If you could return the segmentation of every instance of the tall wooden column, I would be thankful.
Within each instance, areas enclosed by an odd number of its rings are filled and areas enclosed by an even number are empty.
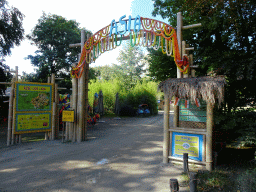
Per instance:
[[[167,163],[169,162],[168,158],[169,154],[170,136],[169,131],[169,118],[170,104],[170,100],[168,94],[165,93],[164,96],[164,103],[165,101],[164,108],[164,135],[163,152],[163,163]]]
[[[207,130],[206,137],[206,168],[208,171],[212,171],[213,160],[212,157],[212,133],[214,121],[214,117],[213,112],[214,105],[211,103],[207,102],[207,117],[206,126]]]
[[[85,75],[86,70],[84,65],[84,69],[82,72],[80,79],[78,79],[78,114],[78,127],[77,142],[82,142],[83,137],[83,133],[85,122],[84,124],[85,114],[85,81],[86,73]],[[82,30],[81,33],[81,54],[83,49],[85,40],[85,30]],[[83,64],[86,65],[86,63]]]

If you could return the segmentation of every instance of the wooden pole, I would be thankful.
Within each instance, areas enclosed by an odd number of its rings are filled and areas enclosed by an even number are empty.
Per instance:
[[[183,13],[179,12],[177,14],[177,39],[180,53],[180,57],[182,57],[182,50],[181,48],[182,44],[182,38],[183,40],[182,36],[183,20],[182,14]],[[177,78],[182,78],[182,74],[177,66]]]
[[[193,54],[190,54],[189,56],[189,60],[190,66],[193,66]],[[195,69],[191,69],[191,77],[195,77]]]
[[[170,100],[168,94],[165,93],[164,98],[165,103],[164,106],[164,135],[163,152],[163,163],[168,163],[169,149],[170,142],[169,125],[169,116],[170,104]]]
[[[77,78],[72,78],[72,101],[71,99],[72,103],[72,107],[74,111],[74,115],[75,119],[74,117],[73,130],[73,136],[72,141],[74,142],[76,141],[77,133],[77,106],[78,90],[78,82]],[[74,67],[77,65],[75,63],[71,65]]]
[[[77,140],[79,143],[82,142],[83,135],[82,135],[84,127],[85,105],[85,71],[87,70],[83,70],[83,71],[79,80],[79,86],[78,84],[79,89],[78,96],[78,104],[79,102],[78,109],[78,128],[78,136]],[[85,30],[82,30],[81,33],[81,54],[82,52],[83,47],[85,40]],[[86,63],[85,64],[86,66]]]
[[[55,138],[58,139],[59,135],[59,128],[58,130],[59,124],[59,117],[58,102],[59,104],[58,95],[58,85],[59,84],[55,83],[55,97],[56,109],[55,124]]]
[[[12,83],[10,92],[9,105],[8,120],[8,125],[7,140],[7,146],[10,146],[11,142],[12,128],[13,114],[14,116],[13,111],[13,107],[14,91],[15,84],[14,83],[14,79],[12,79]]]
[[[207,117],[206,126],[207,130],[206,139],[206,168],[208,171],[212,171],[213,160],[212,157],[212,136],[213,122],[214,124],[213,117],[213,111],[214,105],[212,103],[208,102],[207,102]]]
[[[45,132],[45,140],[48,140],[49,138],[49,132]],[[50,83],[51,81],[51,77],[48,77],[47,79],[47,83]]]
[[[13,117],[12,126],[12,132],[11,145],[14,145],[15,137],[14,130],[15,132],[15,122]],[[14,117],[15,114],[15,107],[16,103],[15,98],[16,98],[14,94],[13,99],[13,108],[10,110],[14,111],[12,113]],[[15,81],[15,77],[13,80]]]
[[[56,113],[56,109],[55,94],[55,75],[53,72],[51,75],[51,82],[53,85],[52,89],[53,99],[53,108],[52,123],[52,129],[51,136],[51,140],[54,140],[55,138],[55,127],[56,121],[55,123]]]
[[[89,75],[89,63],[84,63],[86,64],[85,77],[85,113],[84,128],[84,138],[82,139],[87,140],[87,125],[88,109],[88,91]],[[89,36],[91,35],[87,34],[87,40],[91,37]]]

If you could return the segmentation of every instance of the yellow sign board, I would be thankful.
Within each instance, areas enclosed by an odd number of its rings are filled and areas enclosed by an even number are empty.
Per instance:
[[[65,122],[74,122],[74,111],[70,110],[63,110],[62,115],[62,121]]]

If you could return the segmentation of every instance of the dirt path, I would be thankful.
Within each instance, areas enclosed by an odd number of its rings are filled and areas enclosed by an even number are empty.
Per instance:
[[[51,141],[45,141],[33,143],[25,143],[18,146],[0,148],[1,153],[0,162],[0,191],[44,191],[51,192],[60,191],[67,192],[71,191],[104,192],[130,191],[139,192],[149,191],[166,192],[170,192],[169,181],[170,178],[180,178],[182,171],[182,167],[162,164],[163,115],[159,114],[158,116],[143,118],[121,118],[119,121],[112,118],[105,118],[101,119],[105,123],[99,123],[88,131],[88,141],[80,143],[61,143],[61,140]],[[189,191],[185,188],[180,188],[180,191]]]

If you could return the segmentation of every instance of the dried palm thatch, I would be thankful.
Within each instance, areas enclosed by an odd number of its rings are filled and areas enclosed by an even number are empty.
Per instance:
[[[224,76],[215,76],[217,77],[204,76],[204,77],[182,78],[176,79],[178,78],[171,78],[166,80],[162,82],[158,85],[158,90],[160,90],[169,96],[170,100],[173,96],[183,99],[187,99],[193,102],[194,102],[196,98],[202,99],[207,102],[214,104],[218,102],[218,106],[220,106],[224,99],[224,86],[226,83]]]

